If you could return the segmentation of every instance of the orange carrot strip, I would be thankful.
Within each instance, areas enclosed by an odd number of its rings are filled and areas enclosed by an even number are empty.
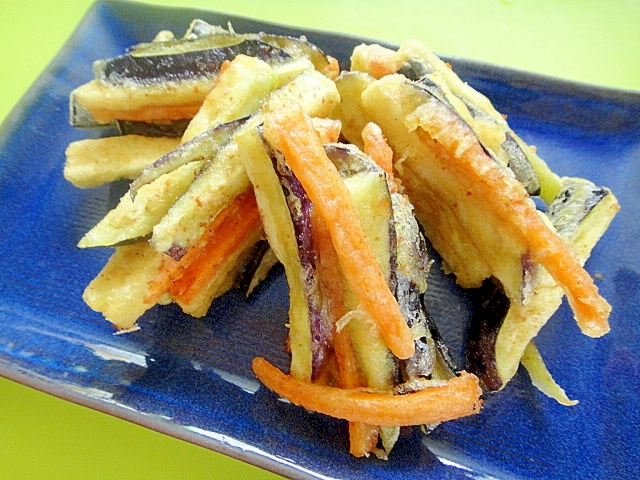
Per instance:
[[[351,389],[360,387],[365,384],[360,371],[356,354],[352,344],[346,332],[334,332],[333,337],[333,346],[339,374],[338,383],[341,388]],[[371,425],[358,422],[349,422],[349,431],[350,453],[357,457],[366,456],[376,448],[379,435],[379,427],[375,425]]]
[[[201,255],[203,247],[208,243],[209,239],[216,235],[220,224],[225,216],[225,209],[211,222],[196,244],[194,244],[180,260],[176,260],[167,255],[162,264],[157,276],[153,281],[149,283],[147,294],[145,300],[146,303],[154,303],[163,295],[169,291],[174,282],[178,280],[184,272],[192,263],[197,262]]]
[[[399,190],[400,180],[394,175],[393,168],[393,151],[385,138],[381,128],[373,122],[368,122],[363,129],[362,135],[364,146],[364,153],[377,163],[379,167],[385,171],[387,176],[390,193],[397,193]]]
[[[380,127],[376,123],[370,122],[365,125],[362,132],[362,136],[364,143],[364,153],[377,163],[387,174],[393,174],[393,151],[387,142]]]
[[[335,330],[335,323],[343,317],[347,311],[344,299],[346,286],[337,255],[333,246],[329,232],[322,218],[316,214],[312,214],[312,226],[318,256],[317,263],[321,291],[327,305],[327,311],[334,323],[334,330],[332,334],[332,344],[336,366],[336,380],[340,388],[355,388],[365,386],[366,382],[359,367],[357,356],[347,332]],[[379,427],[355,422],[349,422],[349,431],[350,453],[356,457],[368,456],[376,447],[379,435]]]
[[[297,379],[284,373],[261,357],[255,357],[252,363],[253,371],[263,384],[278,395],[303,408],[345,420],[373,425],[407,426],[438,423],[478,413],[482,404],[481,396],[482,392],[478,379],[475,375],[464,372],[459,376],[451,378],[445,384],[402,395],[365,391],[361,389],[343,389],[315,384]]]
[[[350,389],[357,388],[365,384],[359,369],[356,353],[346,331],[341,332],[334,332],[333,345],[336,361],[338,365],[340,387]],[[356,457],[361,457],[366,456],[376,448],[379,436],[379,427],[376,425],[371,425],[360,422],[355,422],[351,421],[349,424],[349,435],[350,453]]]
[[[336,80],[339,75],[340,71],[340,66],[338,61],[335,57],[327,56],[329,62],[326,67],[322,69],[322,73],[332,80]]]
[[[332,329],[332,343],[338,368],[338,376],[337,381],[341,388],[352,388],[366,386],[365,381],[360,371],[355,351],[347,333],[343,331],[337,331],[335,324],[348,312],[345,303],[345,295],[347,288],[340,266],[338,257],[332,242],[329,230],[321,216],[314,212],[311,218],[315,244],[317,252],[317,269],[319,280],[319,286],[327,312],[333,322]]]
[[[542,265],[563,289],[572,308],[577,322],[584,334],[598,338],[609,331],[608,318],[611,308],[605,299],[601,297],[593,280],[566,243],[545,224],[531,204],[519,183],[506,176],[496,163],[490,160],[477,143],[469,140],[471,138],[455,118],[453,113],[438,102],[433,100],[430,108],[425,110],[419,132],[424,139],[427,135],[437,142],[454,158],[461,159],[456,162],[448,162],[445,167],[458,172],[458,177],[464,177],[487,205],[487,210],[497,217],[503,220],[504,224],[528,249],[531,256],[531,260]]]
[[[165,255],[158,273],[155,279],[149,282],[144,302],[151,304],[156,303],[160,297],[167,293],[173,281],[181,274],[185,267],[183,263],[182,266],[179,261],[167,255]]]
[[[320,138],[323,144],[337,142],[339,139],[341,131],[341,122],[337,120],[315,117],[311,119],[316,132]]]
[[[401,359],[411,358],[415,350],[414,340],[395,298],[390,290],[367,241],[353,207],[349,192],[334,165],[328,158],[309,118],[298,105],[293,105],[288,109],[271,114],[265,120],[263,130],[268,141],[283,153],[290,167],[302,184],[309,197],[328,227],[346,279],[349,286],[363,307],[381,328],[381,332],[387,346],[394,355]]]
[[[403,59],[398,55],[396,51],[377,44],[372,44],[368,45],[363,44],[356,46],[351,57],[352,63],[351,70],[365,71],[377,79],[395,73],[402,67]]]
[[[260,219],[253,190],[249,190],[236,198],[232,204],[226,209],[224,217],[215,230],[215,234],[209,237],[207,242],[200,249],[197,261],[191,262],[181,275],[169,288],[169,292],[175,299],[188,304],[199,291],[206,286],[215,275],[225,259],[244,243],[260,226]]]
[[[198,263],[205,253],[206,245],[213,241],[214,237],[223,236],[235,237],[233,231],[224,231],[228,227],[223,227],[225,220],[229,217],[238,214],[238,209],[251,213],[252,208],[257,213],[253,190],[249,189],[240,195],[229,205],[222,210],[212,221],[199,239],[185,254],[179,261],[167,256],[162,265],[157,277],[149,285],[145,303],[153,303],[170,290],[172,285],[177,281],[192,264]]]
[[[353,456],[358,458],[367,456],[376,449],[379,436],[379,427],[377,426],[356,422],[349,422],[349,429],[350,452]]]
[[[144,303],[153,304],[157,302],[161,296],[168,292],[168,289],[172,281],[172,276],[176,275],[175,273],[180,267],[179,262],[173,258],[167,255],[163,255],[161,266],[156,277],[148,285]]]

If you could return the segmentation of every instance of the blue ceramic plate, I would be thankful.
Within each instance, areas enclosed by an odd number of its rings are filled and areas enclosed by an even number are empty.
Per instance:
[[[122,53],[127,46],[151,39],[160,28],[182,33],[195,16],[221,25],[231,20],[237,31],[267,30],[279,33],[303,34],[345,63],[354,45],[362,40],[339,35],[300,31],[210,12],[156,8],[107,0],[96,4],[60,53],[4,124],[0,132],[0,224],[3,228],[0,245],[5,257],[0,284],[0,374],[25,384],[292,477],[389,478],[639,478],[640,384],[640,256],[635,248],[640,231],[634,207],[640,187],[640,94],[580,85],[459,59],[449,59],[463,78],[490,97],[524,139],[538,146],[539,153],[560,174],[586,177],[613,189],[623,208],[588,262],[588,270],[597,276],[601,292],[613,303],[612,332],[597,341],[581,335],[564,305],[539,335],[538,345],[557,380],[581,403],[573,408],[561,407],[535,390],[521,371],[504,392],[487,398],[483,414],[443,425],[427,437],[414,430],[404,432],[388,462],[349,457],[345,423],[306,412],[280,401],[257,383],[250,371],[250,359],[259,353],[285,369],[288,361],[284,349],[287,291],[282,272],[275,272],[249,301],[233,293],[216,302],[208,316],[199,320],[186,318],[175,308],[155,309],[142,319],[140,332],[116,336],[109,324],[85,306],[81,297],[84,287],[102,267],[110,251],[76,249],[76,242],[107,210],[115,194],[110,187],[79,191],[61,177],[66,144],[99,133],[75,130],[68,126],[68,93],[91,77],[91,61]],[[463,296],[444,275],[433,280],[429,303],[454,351],[460,351],[469,310]]]

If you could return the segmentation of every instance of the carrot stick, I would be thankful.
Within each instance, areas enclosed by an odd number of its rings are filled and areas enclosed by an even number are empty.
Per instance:
[[[201,250],[197,260],[193,262],[185,269],[183,273],[169,288],[169,293],[178,301],[188,304],[214,277],[225,260],[229,256],[260,228],[260,219],[255,198],[251,189],[249,194],[242,194],[230,205],[231,209],[222,220],[216,230],[215,235],[211,236]]]
[[[252,363],[253,371],[263,384],[278,395],[303,408],[345,420],[373,425],[407,426],[438,423],[478,413],[482,405],[480,383],[475,375],[464,372],[459,377],[454,377],[441,385],[402,395],[368,391],[361,389],[342,389],[299,380],[284,373],[261,357],[255,357]]]
[[[198,241],[192,246],[179,261],[167,255],[162,264],[156,279],[149,283],[148,291],[145,300],[146,303],[154,303],[163,295],[169,292],[171,285],[181,277],[184,272],[190,265],[198,260],[202,254],[203,247],[208,243],[209,239],[216,235],[220,225],[228,212],[224,208],[212,221]]]
[[[459,159],[455,162],[447,162],[445,168],[457,173],[457,177],[466,178],[477,196],[487,203],[487,210],[503,221],[504,225],[527,247],[533,261],[542,265],[563,289],[574,312],[575,318],[583,333],[593,337],[602,336],[609,331],[608,318],[611,308],[605,299],[599,295],[597,286],[566,243],[545,224],[529,200],[519,182],[506,176],[496,163],[489,159],[477,143],[456,120],[452,111],[433,99],[424,111],[420,121],[419,133],[427,142],[429,137],[442,146],[451,157]]]
[[[334,332],[333,346],[336,360],[338,365],[339,377],[338,382],[341,388],[351,389],[360,387],[365,384],[359,369],[356,354],[347,333],[344,331],[340,332]],[[349,424],[349,435],[350,453],[356,457],[361,457],[366,456],[376,448],[379,436],[379,426],[351,421]]]
[[[384,170],[387,176],[390,193],[396,193],[399,189],[399,180],[394,176],[393,167],[393,150],[389,145],[380,127],[372,122],[368,122],[363,129],[362,135],[364,146],[363,150],[365,154],[375,161],[378,166]]]
[[[379,427],[359,422],[349,422],[350,453],[357,458],[367,456],[376,449],[379,436]]]
[[[167,255],[163,255],[161,265],[157,275],[148,285],[144,301],[145,303],[152,304],[156,303],[164,294],[168,292],[169,287],[172,282],[172,277],[177,277],[177,272],[181,267],[179,261]]]
[[[287,109],[273,113],[265,119],[263,130],[268,141],[283,153],[291,169],[301,182],[309,197],[328,227],[347,283],[360,302],[362,306],[380,327],[385,343],[393,354],[400,359],[410,358],[415,350],[414,340],[395,298],[390,290],[367,241],[351,202],[350,194],[335,167],[328,158],[308,116],[296,104]]]
[[[327,56],[329,62],[327,66],[323,70],[322,68],[322,73],[331,79],[335,81],[339,75],[340,71],[340,66],[338,61],[335,57]]]
[[[396,51],[377,44],[372,44],[368,45],[362,44],[354,48],[351,59],[351,70],[356,71],[363,71],[368,73],[377,79],[395,73],[401,68],[404,61],[397,53]]]
[[[338,142],[341,131],[341,122],[338,120],[329,119],[317,117],[313,117],[312,120],[313,125],[316,132],[320,138],[323,144]]]
[[[366,382],[359,367],[357,356],[350,339],[347,331],[336,331],[335,324],[348,312],[344,301],[346,286],[337,255],[332,243],[329,231],[323,219],[318,214],[313,214],[312,219],[314,236],[318,257],[317,263],[320,282],[320,288],[327,304],[327,311],[334,323],[334,329],[332,333],[332,345],[337,368],[336,379],[340,388],[355,388],[365,386]],[[379,427],[350,421],[349,427],[350,453],[356,457],[366,456],[376,448],[379,435]]]
[[[370,122],[365,125],[362,132],[362,136],[364,143],[364,153],[377,163],[387,174],[393,174],[393,151],[387,142],[380,127],[376,123]]]
[[[209,256],[213,254],[217,248],[220,253],[233,251],[233,247],[241,243],[243,237],[234,231],[235,227],[234,223],[243,216],[247,217],[243,225],[248,229],[255,226],[259,221],[257,207],[253,190],[249,189],[240,195],[214,218],[196,244],[191,247],[179,261],[167,256],[164,260],[156,279],[150,282],[145,300],[146,303],[154,303],[163,295],[168,292],[179,295],[186,291],[185,281],[178,282],[188,272],[189,282],[195,279],[193,265],[196,265],[195,270],[209,268],[213,265],[197,267]],[[207,275],[212,275],[213,271],[209,271]],[[213,258],[208,262],[213,264]],[[177,282],[178,287],[174,287]]]
[[[338,382],[341,388],[351,389],[360,387],[365,384],[359,369],[356,353],[346,331],[334,332],[333,339],[333,346],[338,367]],[[358,422],[349,422],[349,430],[350,452],[354,456],[359,457],[366,456],[376,448],[379,435],[379,427],[375,425],[371,425]]]

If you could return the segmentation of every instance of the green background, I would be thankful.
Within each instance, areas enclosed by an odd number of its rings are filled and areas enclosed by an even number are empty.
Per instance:
[[[438,52],[481,60],[586,83],[640,91],[640,0],[354,0],[325,0],[312,2],[275,0],[257,2],[234,0],[202,1],[156,0],[154,4],[212,9],[287,24],[349,33],[398,43],[408,38],[420,40]],[[68,402],[0,378],[0,479],[159,479],[278,478],[273,474],[213,452]],[[0,10],[0,119],[4,119],[64,43],[91,4],[89,0],[25,0],[8,2]]]

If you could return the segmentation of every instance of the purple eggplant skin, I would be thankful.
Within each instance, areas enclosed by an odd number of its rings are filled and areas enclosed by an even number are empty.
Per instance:
[[[408,59],[404,64],[398,71],[398,73],[403,75],[410,80],[414,81],[418,81],[422,79],[426,76],[435,72],[434,68],[430,65],[426,63],[419,61],[416,59]]]
[[[309,311],[311,335],[312,379],[321,373],[330,353],[333,328],[332,319],[325,315],[317,274],[317,254],[312,226],[313,205],[300,182],[288,166],[283,155],[266,145],[271,157],[288,205],[296,237],[299,258],[302,268],[301,274],[304,282]],[[325,146],[325,151],[344,179],[360,172],[379,171],[377,165],[350,146],[339,144],[330,144]],[[391,247],[395,246],[395,230],[389,230],[394,235],[390,235]],[[391,248],[391,265],[395,264],[395,248]],[[389,221],[389,229],[394,226]]]
[[[262,33],[254,34],[237,34],[219,26],[211,25],[203,21],[194,21],[183,38],[142,44],[132,47],[128,53],[108,59],[99,60],[94,63],[94,72],[96,80],[109,85],[152,85],[201,78],[212,78],[217,75],[223,62],[232,59],[241,54],[258,58],[272,64],[281,63],[304,55],[313,62],[318,71],[328,64],[327,56],[316,46],[301,38]]]
[[[505,132],[505,141],[501,144],[501,148],[508,154],[509,160],[508,166],[514,173],[516,177],[525,187],[530,196],[539,196],[541,192],[541,184],[539,178],[534,170],[532,165],[525,153],[515,139],[509,132]]]
[[[328,157],[333,163],[342,177],[346,178],[362,172],[377,172],[382,170],[375,163],[355,147],[349,144],[335,143],[331,143],[324,146],[326,152]]]
[[[236,45],[208,49],[156,55],[135,55],[127,54],[104,60],[99,60],[94,63],[94,72],[97,80],[105,84],[116,86],[124,86],[129,85],[141,87],[208,77],[213,78],[219,73],[221,65],[227,60],[231,60],[240,54],[256,57],[269,62],[281,62],[291,58],[288,54],[268,43],[252,39],[242,40]]]
[[[178,120],[161,122],[152,122],[125,120],[116,120],[115,124],[120,135],[139,135],[151,137],[165,137],[178,138],[182,137],[191,119]],[[105,127],[105,124],[96,124],[100,127]]]
[[[418,286],[401,272],[398,272],[396,276],[397,281],[396,286],[395,295],[403,315],[410,327],[415,327],[420,324],[426,328],[426,311],[423,304]],[[436,359],[436,354],[435,345],[430,336],[429,331],[425,328],[425,335],[415,340],[415,353],[411,358],[400,361],[400,368],[404,381],[407,382],[413,378],[420,377],[429,378],[435,366]]]
[[[341,176],[345,178],[364,172],[374,172],[384,174],[380,167],[363,153],[352,145],[339,143],[331,143],[324,146],[329,159],[333,162]],[[388,234],[390,243],[389,248],[390,257],[389,260],[389,270],[387,282],[391,290],[395,292],[396,286],[397,247],[398,248],[397,242],[396,227],[393,221],[390,221]],[[392,212],[394,210],[392,197]]]
[[[437,354],[433,340],[427,327],[427,311],[423,302],[422,295],[426,287],[430,264],[425,240],[413,213],[411,204],[400,194],[395,193],[391,195],[393,216],[392,223],[396,245],[392,266],[394,274],[394,293],[406,322],[410,328],[424,332],[422,336],[415,340],[415,354],[410,358],[399,362],[401,374],[405,383],[416,377],[430,378],[437,360]]]
[[[252,280],[265,255],[269,250],[270,246],[267,240],[259,240],[247,255],[243,264],[239,267],[234,285],[241,292],[246,295]]]
[[[432,96],[452,109],[453,107],[447,98],[442,88],[438,85],[428,76],[434,72],[430,65],[426,65],[415,60],[408,60],[405,64],[398,72],[413,82]]]
[[[274,150],[265,142],[282,187],[289,210],[294,229],[302,271],[303,282],[305,286],[306,299],[309,311],[311,338],[312,380],[316,378],[322,371],[329,357],[332,340],[332,329],[331,320],[323,313],[322,301],[318,284],[317,267],[317,250],[315,244],[312,226],[312,219],[313,205],[300,182],[287,164],[283,155],[279,152]]]
[[[429,313],[429,312],[425,307],[426,317],[426,322],[430,337],[432,339],[439,356],[438,359],[448,372],[450,376],[459,376],[462,370],[452,358],[447,345],[440,333],[437,325]],[[424,306],[424,295],[422,295],[421,298]]]
[[[559,192],[557,196],[548,208],[547,215],[551,220],[558,235],[564,238],[571,238],[575,233],[578,228],[580,223],[611,191],[605,187],[599,187],[583,181],[566,179],[563,184],[564,188]]]
[[[231,139],[237,131],[239,127],[243,125],[249,117],[243,117],[243,118],[222,124],[207,131],[180,145],[172,151],[161,157],[153,163],[145,168],[133,181],[130,186],[130,194],[134,199],[139,188],[151,182],[164,174],[174,170],[181,166],[195,161],[212,159]]]
[[[397,246],[396,263],[393,269],[395,273],[395,296],[408,325],[413,329],[423,331],[423,335],[415,340],[415,353],[411,358],[400,362],[400,370],[404,381],[409,382],[415,378],[431,378],[436,363],[451,376],[457,375],[460,371],[450,356],[449,351],[424,303],[424,296],[431,264],[427,246],[423,231],[414,216],[411,205],[398,194],[392,194],[393,222],[396,232]]]
[[[469,370],[479,378],[484,390],[489,391],[496,391],[503,387],[502,380],[498,374],[495,353],[495,345],[499,331],[510,307],[510,302],[500,282],[493,277],[485,280],[481,286],[472,292],[473,303],[474,309],[468,333],[467,348],[467,362]]]
[[[274,46],[280,49],[294,57],[305,56],[311,60],[317,70],[320,71],[329,64],[327,56],[320,48],[308,41],[303,37],[299,38],[286,35],[269,34],[264,32],[239,34],[233,33],[220,26],[211,24],[199,19],[195,19],[192,23],[183,40],[181,41],[195,41],[213,36],[226,36],[229,38],[240,38],[258,40]]]

